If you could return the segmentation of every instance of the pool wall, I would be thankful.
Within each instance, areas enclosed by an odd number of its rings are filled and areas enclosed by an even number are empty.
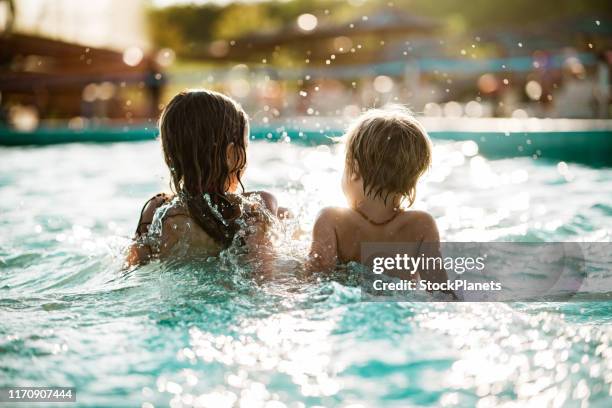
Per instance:
[[[505,131],[432,130],[428,133],[434,139],[456,141],[472,141],[478,144],[478,153],[488,158],[495,159],[527,156],[533,158],[577,162],[597,167],[612,166],[612,130],[606,129],[599,130]],[[155,127],[109,126],[77,130],[66,127],[42,127],[30,132],[17,131],[6,127],[0,127],[0,146],[29,146],[71,143],[91,143],[132,142],[156,139],[158,133]],[[306,145],[334,144],[338,137],[342,135],[342,130],[330,129],[323,130],[303,129],[292,127],[254,126],[251,130],[252,140],[284,141]]]

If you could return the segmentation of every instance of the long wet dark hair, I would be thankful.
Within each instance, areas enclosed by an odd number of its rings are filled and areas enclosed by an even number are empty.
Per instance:
[[[238,227],[235,220],[242,214],[239,205],[227,195],[228,185],[233,177],[245,191],[240,179],[246,165],[246,143],[247,115],[237,103],[230,98],[217,92],[205,90],[193,90],[179,93],[170,101],[161,114],[159,126],[165,161],[171,172],[171,186],[174,191],[186,204],[191,217],[214,240],[225,247],[230,246]],[[234,165],[230,168],[227,158],[228,147],[233,143]]]

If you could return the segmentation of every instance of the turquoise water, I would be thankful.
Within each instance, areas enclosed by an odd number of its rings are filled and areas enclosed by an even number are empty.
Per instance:
[[[343,204],[338,183],[343,162],[341,146],[300,147],[289,144],[251,143],[246,187],[271,191],[298,215],[300,220],[284,227],[275,243],[279,254],[271,280],[258,285],[248,278],[248,271],[229,256],[198,265],[152,263],[126,274],[121,273],[122,253],[133,231],[142,202],[168,185],[157,142],[127,144],[63,145],[38,148],[2,148],[0,156],[0,386],[75,386],[80,406],[308,407],[313,406],[464,406],[493,407],[504,403],[537,406],[610,406],[612,374],[612,302],[504,304],[386,303],[362,303],[359,288],[335,282],[303,283],[294,277],[303,261],[314,216],[321,206]],[[612,170],[527,159],[488,160],[476,155],[474,143],[437,143],[434,166],[420,187],[418,205],[436,216],[444,241],[610,241],[612,225]]]

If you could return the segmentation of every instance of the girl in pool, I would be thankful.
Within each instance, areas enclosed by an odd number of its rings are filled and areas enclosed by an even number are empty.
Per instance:
[[[252,249],[265,243],[267,230],[279,212],[274,196],[265,192],[245,193],[241,180],[247,164],[247,149],[249,137],[249,128],[247,115],[237,103],[228,97],[216,92],[204,90],[180,92],[171,100],[162,113],[159,124],[161,140],[165,161],[170,171],[173,194],[160,193],[146,202],[141,212],[134,240],[127,257],[128,265],[142,264],[153,258],[166,258],[176,254],[184,255],[188,249],[189,255],[214,256],[234,244]]]

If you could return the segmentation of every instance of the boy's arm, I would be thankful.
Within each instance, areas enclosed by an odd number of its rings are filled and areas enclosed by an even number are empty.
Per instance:
[[[311,249],[309,255],[309,268],[311,272],[322,271],[330,271],[334,269],[336,265],[338,256],[337,251],[337,240],[335,228],[337,217],[333,208],[324,208],[318,215],[313,228]]]
[[[419,254],[423,254],[427,258],[442,258],[440,247],[440,235],[435,221],[431,215],[425,212],[418,212],[420,228],[423,233],[421,242],[419,246]],[[419,270],[421,278],[432,282],[441,283],[448,281],[448,276],[443,266],[439,268],[425,269]],[[453,291],[441,291],[444,293],[448,293],[452,295],[454,299],[458,299]],[[433,265],[437,265],[435,261]]]

